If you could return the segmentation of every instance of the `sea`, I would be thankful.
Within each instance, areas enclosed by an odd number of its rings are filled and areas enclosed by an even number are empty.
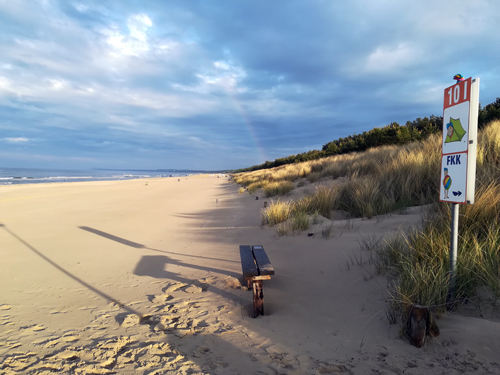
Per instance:
[[[88,181],[100,181],[123,180],[146,178],[164,178],[186,176],[194,173],[193,171],[181,170],[129,170],[119,169],[115,170],[109,169],[93,169],[87,170],[65,169],[45,169],[23,168],[0,168],[0,185],[28,184],[45,183],[77,182]]]

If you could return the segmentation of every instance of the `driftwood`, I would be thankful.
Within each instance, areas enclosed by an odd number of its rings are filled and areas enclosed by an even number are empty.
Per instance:
[[[409,310],[408,318],[406,324],[405,333],[411,344],[419,348],[423,346],[427,336],[435,337],[439,336],[439,329],[436,324],[431,312],[428,307],[419,305],[412,305]]]

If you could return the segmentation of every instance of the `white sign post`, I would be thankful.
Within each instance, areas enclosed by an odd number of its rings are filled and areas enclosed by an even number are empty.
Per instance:
[[[477,141],[477,127],[479,100],[479,78],[474,79],[469,78],[445,89],[444,97],[443,131],[442,144],[440,201],[452,203],[451,243],[450,248],[450,286],[448,296],[448,303],[453,299],[456,277],[456,265],[457,253],[459,204],[474,204]]]

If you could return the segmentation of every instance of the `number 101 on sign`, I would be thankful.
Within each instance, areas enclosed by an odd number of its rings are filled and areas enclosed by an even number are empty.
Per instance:
[[[444,109],[465,102],[470,101],[470,96],[471,78],[466,80],[452,86],[445,91],[444,104]]]

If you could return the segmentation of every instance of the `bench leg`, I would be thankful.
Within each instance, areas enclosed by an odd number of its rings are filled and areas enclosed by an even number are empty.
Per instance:
[[[253,300],[254,314],[254,318],[255,318],[260,315],[264,315],[264,304],[263,285],[263,281],[261,280],[254,280],[253,283]]]

